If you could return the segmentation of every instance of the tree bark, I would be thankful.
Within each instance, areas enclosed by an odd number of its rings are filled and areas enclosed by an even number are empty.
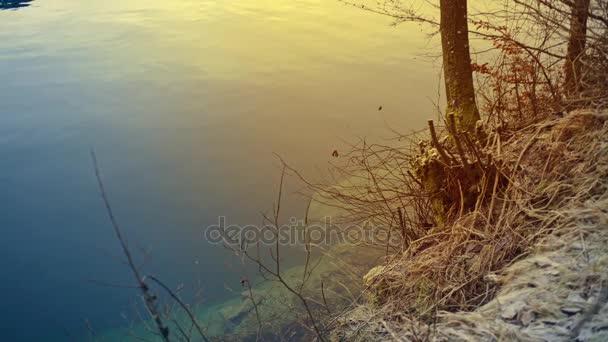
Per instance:
[[[590,0],[574,0],[570,20],[570,28],[567,55],[564,67],[565,75],[564,88],[567,94],[570,94],[579,90],[580,88],[581,63],[580,58],[584,51],[586,43],[587,23],[589,11]]]
[[[447,101],[447,113],[454,113],[459,130],[474,133],[476,122],[480,119],[479,112],[476,104],[469,47],[467,12],[467,0],[440,0],[440,6],[441,18],[440,25],[442,48],[445,86]]]

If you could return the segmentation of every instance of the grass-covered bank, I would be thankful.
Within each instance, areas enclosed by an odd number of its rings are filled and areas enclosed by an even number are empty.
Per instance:
[[[509,183],[486,207],[461,217],[417,241],[418,250],[407,249],[393,258],[388,258],[365,277],[370,300],[341,318],[339,326],[333,332],[334,338],[350,340],[426,340],[569,340],[573,338],[601,340],[606,319],[606,256],[608,252],[607,236],[608,162],[608,113],[604,111],[580,110],[564,115],[553,115],[537,123],[513,132],[501,145],[501,157],[506,165],[517,163],[517,172],[510,174]],[[489,211],[499,219],[488,228]],[[466,309],[474,311],[468,313],[457,313]],[[446,232],[441,239],[435,237]]]

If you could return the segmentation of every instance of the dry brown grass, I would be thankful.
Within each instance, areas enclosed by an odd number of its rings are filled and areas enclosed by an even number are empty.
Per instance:
[[[607,128],[608,112],[578,110],[564,117],[552,117],[513,133],[502,143],[500,158],[511,165],[518,165],[508,175],[510,184],[494,195],[495,199],[456,219],[442,228],[434,228],[374,269],[366,276],[367,290],[374,304],[360,305],[349,314],[337,320],[338,331],[353,338],[373,335],[377,338],[391,339],[391,333],[403,340],[425,340],[431,336],[432,321],[438,312],[471,311],[490,301],[506,280],[496,276],[509,265],[529,254],[540,239],[551,234],[564,234],[562,227],[573,219],[567,217],[566,208],[606,197],[608,187]]]
[[[605,207],[608,197],[608,111],[576,111],[563,118],[551,118],[515,133],[504,143],[503,156],[506,160],[519,161],[521,167],[511,177],[511,184],[498,196],[502,198],[493,210],[496,221],[488,226],[483,224],[485,220],[473,217],[487,217],[483,211],[466,215],[449,227],[450,233],[431,240],[429,247],[413,254],[403,254],[399,259],[389,260],[369,275],[368,286],[374,298],[382,297],[382,305],[361,305],[340,320],[336,334],[351,340],[470,340],[569,340],[581,334],[594,335],[593,324],[605,324],[606,317],[594,318],[602,309],[601,295],[605,277],[605,268],[608,236],[605,227],[608,217]],[[437,310],[440,322],[436,325],[420,320],[420,309],[431,312]],[[493,298],[502,285],[502,289],[497,299],[468,314],[448,313],[478,307]],[[563,313],[563,309],[571,309],[573,305],[584,314],[574,316]],[[582,304],[576,301],[581,298],[589,298]],[[538,256],[524,259],[530,252]]]
[[[463,211],[459,202],[452,208],[448,223],[440,226],[433,221],[430,198],[405,169],[415,161],[412,150],[406,151],[388,147],[368,146],[357,150],[359,156],[351,156],[350,168],[340,169],[353,178],[336,187],[323,188],[322,197],[349,213],[348,219],[372,221],[376,225],[402,237],[397,244],[393,244],[383,263],[369,272],[365,278],[368,296],[377,309],[377,315],[385,320],[414,321],[421,319],[428,322],[440,311],[452,312],[475,309],[492,299],[499,287],[490,275],[496,274],[518,259],[526,256],[539,238],[551,233],[560,217],[560,208],[574,201],[579,201],[604,191],[606,175],[601,176],[594,171],[601,157],[599,144],[606,142],[598,137],[606,134],[605,123],[608,115],[595,111],[575,111],[562,118],[560,114],[511,132],[492,131],[493,140],[477,152],[492,157],[501,174],[509,181],[501,186],[495,186],[493,182],[480,182],[481,186],[492,190],[478,192],[491,194],[480,199],[470,211]],[[415,209],[403,213],[404,219],[399,220],[396,211],[412,203]]]

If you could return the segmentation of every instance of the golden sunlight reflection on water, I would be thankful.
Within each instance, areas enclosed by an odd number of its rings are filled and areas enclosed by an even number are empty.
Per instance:
[[[92,180],[88,148],[95,146],[113,203],[137,243],[154,249],[154,262],[149,265],[170,282],[187,281],[194,273],[206,280],[204,287],[213,299],[226,297],[225,283],[238,283],[239,268],[216,267],[225,250],[205,244],[200,234],[201,226],[215,223],[218,215],[227,215],[230,223],[259,223],[259,211],[272,207],[278,180],[276,152],[309,177],[321,176],[334,150],[344,151],[347,142],[365,137],[372,143],[390,135],[387,125],[404,133],[424,127],[427,119],[436,117],[433,102],[438,100],[440,61],[421,55],[438,53],[438,40],[427,35],[431,31],[414,24],[390,25],[392,20],[329,0],[115,0],[93,1],[65,0],[36,0],[20,10],[0,12],[0,110],[0,128],[5,133],[1,144],[3,177],[10,186],[5,192],[7,241],[0,243],[1,259],[12,260],[17,254],[25,263],[36,264],[43,260],[43,270],[70,269],[70,273],[49,273],[34,282],[55,285],[57,290],[76,289],[70,295],[60,293],[61,307],[35,314],[33,321],[50,324],[52,317],[65,317],[66,325],[81,326],[84,309],[80,304],[93,297],[98,301],[85,315],[102,327],[123,324],[110,318],[131,294],[81,284],[93,266],[100,275],[113,280],[123,268],[98,250],[116,246]],[[42,291],[21,275],[23,267],[13,264],[2,267],[7,277],[20,280],[15,298],[29,298],[38,306],[50,307],[49,289]],[[285,213],[301,215],[305,202],[290,193],[301,185],[289,180]],[[30,334],[47,334],[48,326]],[[41,340],[34,335],[21,340]],[[22,315],[14,314],[14,326]],[[9,241],[28,241],[27,245]]]
[[[387,125],[405,132],[421,128],[427,119],[435,117],[433,102],[437,100],[439,61],[420,55],[437,53],[437,42],[426,34],[431,31],[414,24],[391,25],[391,20],[331,0],[193,1],[111,1],[99,5],[81,4],[83,11],[92,11],[84,30],[76,35],[87,36],[86,28],[102,33],[102,43],[92,47],[90,59],[77,73],[88,74],[102,66],[109,74],[91,76],[137,84],[132,95],[137,99],[139,93],[162,93],[162,97],[143,100],[156,107],[145,115],[131,115],[130,125],[137,129],[148,128],[158,152],[170,156],[177,164],[186,165],[178,171],[186,189],[200,183],[201,170],[213,165],[211,177],[221,177],[221,187],[215,190],[223,193],[226,203],[240,203],[252,195],[238,192],[255,186],[258,197],[275,182],[277,172],[275,152],[298,167],[316,176],[315,166],[324,167],[334,149],[344,150],[342,139],[352,141],[364,137],[379,139],[389,135]],[[125,125],[124,115],[115,115],[114,119]],[[266,190],[264,201],[271,201],[272,191]]]

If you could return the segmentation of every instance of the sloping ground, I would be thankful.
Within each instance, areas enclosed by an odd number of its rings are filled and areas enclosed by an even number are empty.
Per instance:
[[[506,270],[504,277],[505,285],[494,300],[482,307],[474,313],[445,316],[448,323],[440,325],[439,336],[446,339],[458,338],[490,341],[505,338],[534,341],[541,340],[557,341],[562,340],[585,340],[608,341],[608,308],[607,303],[608,279],[608,197],[598,201],[589,201],[580,207],[564,210],[563,215],[571,222],[560,229],[559,233],[547,239],[538,253],[533,256],[515,264]]]
[[[498,274],[486,274],[487,288],[501,286],[492,299],[472,312],[438,312],[434,324],[423,323],[406,314],[396,314],[390,302],[379,306],[371,304],[361,305],[340,319],[332,337],[336,340],[416,340],[451,341],[497,341],[502,340],[541,341],[608,341],[608,129],[607,125],[608,113],[588,110],[573,112],[563,118],[552,118],[537,125],[535,129],[518,132],[511,141],[526,142],[525,155],[521,160],[523,170],[513,182],[526,186],[530,196],[527,200],[526,219],[521,221],[534,226],[538,235],[533,248],[525,255]],[[546,183],[545,175],[547,170],[553,170],[554,179]],[[521,146],[505,146],[505,150],[521,150]],[[488,290],[489,297],[494,292]]]

